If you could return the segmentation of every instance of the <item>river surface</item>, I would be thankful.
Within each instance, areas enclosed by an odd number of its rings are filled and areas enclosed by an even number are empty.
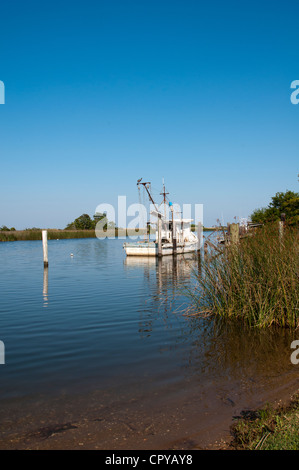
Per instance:
[[[195,285],[194,273],[200,274],[200,263],[194,254],[159,260],[146,258],[126,258],[121,240],[76,239],[72,240],[49,240],[49,268],[44,270],[42,258],[42,242],[34,241],[0,243],[0,340],[5,344],[5,364],[0,366],[0,448],[56,448],[149,449],[205,448],[229,436],[229,426],[242,411],[287,396],[298,388],[299,366],[292,365],[290,344],[297,334],[289,332],[250,331],[232,327],[219,329],[210,321],[187,315],[190,302],[185,290]]]

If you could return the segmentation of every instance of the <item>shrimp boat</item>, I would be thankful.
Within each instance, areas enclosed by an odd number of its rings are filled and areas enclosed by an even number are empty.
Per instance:
[[[150,202],[154,207],[155,210],[151,211],[151,214],[156,220],[147,223],[147,227],[148,239],[143,241],[123,243],[123,247],[127,256],[152,256],[157,257],[195,252],[199,249],[199,239],[191,230],[191,223],[194,219],[174,218],[174,211],[172,203],[167,200],[167,194],[165,190],[165,186],[163,181],[163,194],[164,215],[159,209],[153,199],[150,188],[151,184],[148,182],[142,182],[142,178],[137,181],[138,190],[142,185],[147,193]],[[156,227],[154,240],[150,240],[150,227],[152,223]],[[166,208],[168,204],[171,214],[171,219],[167,219],[166,214]]]

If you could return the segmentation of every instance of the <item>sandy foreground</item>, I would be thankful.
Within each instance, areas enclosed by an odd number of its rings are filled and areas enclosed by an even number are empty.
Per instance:
[[[175,385],[164,394],[156,392],[151,395],[138,394],[127,396],[111,390],[100,390],[84,395],[62,395],[46,399],[42,397],[23,400],[9,400],[1,405],[0,449],[90,449],[113,450],[162,450],[227,449],[231,440],[230,427],[242,411],[259,408],[268,402],[274,404],[286,404],[299,389],[299,380],[296,368],[284,375],[269,378],[269,382],[253,383],[249,391],[246,383],[243,387],[216,389],[212,384],[199,394],[197,388],[193,386],[177,391]]]

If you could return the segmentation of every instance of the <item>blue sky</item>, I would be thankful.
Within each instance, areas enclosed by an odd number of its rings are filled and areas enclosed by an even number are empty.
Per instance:
[[[228,222],[236,216],[246,217],[257,207],[266,206],[277,191],[298,190],[299,106],[291,104],[291,82],[299,79],[299,4],[297,0],[274,1],[199,1],[157,0],[61,1],[27,1],[2,2],[0,21],[0,79],[5,83],[6,103],[0,106],[0,156],[1,160],[0,223],[20,229],[33,226],[62,228],[83,213],[93,214],[98,204],[105,203],[117,204],[117,195],[127,195],[128,204],[138,202],[136,180],[142,177],[160,189],[163,176],[174,203],[204,204],[204,225],[214,225],[218,218]]]

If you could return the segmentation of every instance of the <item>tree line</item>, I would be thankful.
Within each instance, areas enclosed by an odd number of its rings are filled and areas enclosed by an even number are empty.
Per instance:
[[[96,226],[98,222],[106,217],[106,213],[96,213],[92,218],[87,214],[83,214],[70,223],[65,227],[65,230],[95,230]],[[114,229],[115,227],[115,223],[111,221],[107,221],[107,223],[103,226],[104,230],[109,229]]]
[[[288,190],[285,192],[277,192],[276,195],[271,198],[271,201],[267,207],[257,209],[252,213],[251,218],[252,223],[260,223],[264,224],[273,222],[277,221],[281,219],[281,215],[284,214],[285,216],[286,223],[291,226],[299,225],[299,193]]]
[[[254,210],[250,217],[252,222],[264,224],[274,222],[280,220],[282,214],[285,214],[286,223],[291,226],[299,225],[299,193],[288,190],[285,192],[278,192],[272,197],[268,206]],[[81,215],[72,222],[67,225],[64,230],[95,230],[96,224],[107,215],[104,213],[97,213],[91,218],[87,213]],[[115,223],[111,221],[107,221],[103,228],[105,229],[112,229],[116,228]],[[10,228],[5,225],[1,225],[0,231],[14,231],[17,230],[13,227]],[[34,227],[25,229],[26,230],[42,230],[38,228]]]
[[[96,226],[98,222],[106,217],[106,213],[96,213],[92,218],[87,214],[83,214],[67,225],[64,230],[95,230]],[[115,223],[107,219],[107,223],[103,226],[104,230],[116,228]],[[10,228],[5,225],[0,226],[0,231],[13,231],[17,230],[14,227]],[[25,231],[40,231],[41,228],[34,227],[32,228],[26,228]]]

